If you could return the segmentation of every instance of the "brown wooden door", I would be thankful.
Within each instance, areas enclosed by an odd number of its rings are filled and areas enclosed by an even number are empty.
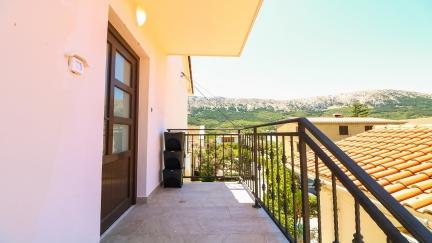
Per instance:
[[[110,25],[108,33],[107,58],[105,107],[104,128],[104,139],[102,175],[101,229],[101,234],[134,203],[136,198],[136,175],[136,140],[137,92],[138,88],[137,75],[138,57],[134,54],[116,31]]]

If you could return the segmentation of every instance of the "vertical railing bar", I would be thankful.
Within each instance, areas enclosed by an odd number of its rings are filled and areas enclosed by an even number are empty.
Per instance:
[[[222,169],[223,167],[222,172],[222,176],[224,179],[225,175],[225,135],[222,135]]]
[[[248,167],[250,155],[249,146],[249,135],[245,134],[246,144],[245,149],[246,151],[245,156],[246,154],[245,163],[245,178],[247,183],[246,183],[248,187],[250,187],[249,182],[249,167]]]
[[[249,187],[253,193],[254,189],[254,185],[252,176],[253,172],[253,157],[254,159],[253,150],[253,135],[249,135],[249,154],[250,154],[249,159],[250,157],[248,165],[249,167]]]
[[[243,173],[243,177],[245,181],[245,184],[247,184],[247,174],[246,170],[247,156],[248,152],[247,151],[247,137],[245,133],[243,136],[244,141],[242,154],[243,158],[243,168],[242,166]]]
[[[202,136],[200,133],[199,142],[199,167],[198,165],[199,169],[199,176],[202,176],[202,142],[205,138],[203,134]]]
[[[279,151],[279,137],[280,136],[276,135],[276,167],[277,173],[276,171],[276,176],[277,188],[276,186],[277,192],[277,202],[278,214],[278,218],[279,222],[281,222],[280,215],[281,217],[280,202],[280,189],[279,189],[281,177],[280,179],[280,173],[279,168],[280,170]]]
[[[191,164],[192,168],[191,169],[191,175],[194,176],[195,176],[194,170],[195,172],[194,161],[194,136],[191,137],[192,141],[192,149],[191,153],[192,151],[191,158],[192,156],[191,161],[192,159]]]
[[[284,193],[284,203],[283,208],[284,206],[284,211],[285,229],[286,233],[289,233],[288,228],[288,201],[287,188],[286,190],[287,184],[287,173],[286,169],[287,163],[286,150],[285,146],[286,146],[285,142],[286,138],[283,134],[282,139],[282,159],[283,171],[284,183],[283,187]]]
[[[361,230],[360,213],[360,206],[358,201],[354,199],[355,201],[354,205],[355,211],[355,231],[354,236],[353,243],[363,243],[363,237],[361,234]]]
[[[186,133],[185,136],[185,142],[187,142],[183,145],[185,146],[184,149],[187,156],[188,153],[188,148],[189,144],[188,143],[188,137]],[[181,169],[184,176],[186,171],[185,167],[181,167]]]
[[[248,148],[249,144],[249,138],[247,134],[245,134],[244,137],[245,141],[244,152],[244,165],[243,163],[244,177],[246,186],[249,186],[248,174],[247,165],[249,156],[249,152]]]
[[[302,204],[303,238],[303,242],[310,242],[310,228],[309,219],[310,210],[309,206],[308,183],[307,160],[306,149],[306,145],[304,137],[305,135],[305,129],[303,125],[299,123],[299,136],[300,170],[301,183],[302,199]]]
[[[230,140],[231,140],[230,145],[230,159],[231,157],[230,162],[230,176],[233,177],[233,141],[235,138],[232,134]],[[239,150],[239,145],[238,148]]]
[[[188,133],[185,134],[186,140],[186,153],[187,155],[190,151],[189,150],[189,141],[190,143]]]
[[[254,153],[253,148],[254,150],[254,144],[253,135],[249,135],[250,139],[250,153],[249,168],[249,172],[250,188],[253,193],[254,193],[254,183],[253,176],[254,164],[253,166],[254,160]]]
[[[318,157],[315,153],[315,161],[314,159],[315,165],[315,178],[314,185],[316,193],[317,201],[317,208],[318,226],[318,242],[320,243],[322,242],[322,238],[321,217],[320,197],[321,183],[319,176],[318,159]]]
[[[257,162],[258,158],[258,152],[257,154],[258,148],[257,128],[254,128],[253,133],[254,131],[253,138],[253,161],[254,167],[253,165],[254,171],[253,175],[254,183],[254,190],[255,202],[254,207],[256,208],[260,208],[260,207],[258,199],[258,191],[259,187],[258,180],[258,166]]]
[[[334,174],[332,172],[331,176],[332,190],[333,211],[334,227],[334,234],[335,240],[332,242],[335,243],[339,243],[339,235],[338,220],[337,203],[336,178]]]
[[[260,145],[261,147],[260,141],[260,137],[258,134],[257,138],[256,143],[257,141],[257,152],[256,150],[257,156],[257,169],[256,174],[258,187],[257,188],[257,198],[260,199],[261,197],[260,180],[261,177],[260,176],[261,166],[260,159]]]
[[[214,135],[214,155],[215,153],[214,158],[214,176],[216,179],[217,175],[217,135]]]
[[[270,162],[271,182],[271,193],[272,209],[271,211],[274,216],[274,199],[275,195],[274,190],[274,170],[273,172],[274,166],[274,160],[273,143],[273,135],[271,135],[270,138],[270,150],[271,148],[270,156],[271,164]]]
[[[264,135],[262,135],[261,138],[261,182],[262,180],[261,189],[261,202],[262,200],[265,206],[265,201],[264,203],[265,197],[265,192],[266,188],[265,181],[265,155],[264,151],[265,147],[264,139]]]
[[[294,143],[293,136],[290,136],[290,143],[291,163],[291,189],[292,193],[293,209],[294,233],[294,241],[297,242],[297,218],[296,191],[296,184],[295,177],[294,162],[295,158],[294,149]]]
[[[245,181],[247,186],[249,186],[248,176],[247,173],[248,173],[247,170],[248,156],[249,158],[248,143],[249,142],[248,139],[249,139],[246,133],[244,136],[245,140],[244,153],[244,165],[243,163],[244,175]]]
[[[208,135],[207,138],[207,143],[206,147],[207,151],[206,149],[207,153],[207,173],[206,173],[207,175],[205,176],[209,177],[210,167],[210,135]]]
[[[246,158],[245,156],[244,170],[246,182],[246,184],[249,188],[249,176],[248,167],[250,154],[249,153],[249,135],[245,134],[246,143],[245,148],[246,151],[245,152]]]
[[[242,179],[242,148],[243,144],[242,135],[240,133],[240,129],[238,132],[238,164],[239,162],[238,167],[239,181],[243,180]]]
[[[270,211],[269,193],[270,189],[269,176],[270,172],[269,171],[269,158],[268,141],[268,137],[266,134],[266,141],[265,139],[266,149],[266,168],[265,172],[266,176],[266,192],[267,190],[266,197],[266,205],[269,211]]]
[[[247,165],[246,171],[247,169],[247,184],[249,188],[251,188],[250,183],[250,160],[251,156],[250,151],[251,153],[250,148],[250,135],[247,135],[247,149],[248,155],[247,162],[246,167]]]

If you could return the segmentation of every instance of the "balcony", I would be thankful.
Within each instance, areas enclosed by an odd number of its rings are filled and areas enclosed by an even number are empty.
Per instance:
[[[161,189],[145,204],[135,206],[104,238],[102,242],[142,241],[157,242],[194,242],[340,242],[432,242],[432,235],[429,229],[393,197],[355,162],[311,123],[307,119],[299,118],[239,129],[208,129],[204,131],[197,129],[169,129],[186,131],[187,141],[187,156],[184,171],[186,183],[182,189]],[[275,132],[275,126],[294,122],[298,127],[298,131],[288,132]],[[341,210],[341,204],[348,205],[352,210],[352,215]],[[370,234],[372,228],[380,232]],[[338,190],[346,192],[343,197]]]

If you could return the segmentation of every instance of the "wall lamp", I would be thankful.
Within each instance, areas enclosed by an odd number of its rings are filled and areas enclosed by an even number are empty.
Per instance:
[[[138,26],[143,26],[147,19],[147,17],[146,13],[142,7],[138,6],[136,10],[136,19]]]

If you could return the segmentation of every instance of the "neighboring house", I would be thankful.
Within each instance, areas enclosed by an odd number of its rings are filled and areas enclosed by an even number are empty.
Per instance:
[[[407,121],[407,124],[432,124],[432,117],[426,117],[424,118],[409,119],[405,121]]]
[[[0,180],[2,198],[0,205],[0,242],[99,242],[101,234],[135,203],[145,201],[161,183],[161,170],[162,134],[168,128],[187,128],[187,98],[193,91],[190,56],[240,56],[261,5],[261,0],[178,1],[166,0],[85,0],[63,1],[54,0],[34,1],[15,0],[1,2],[0,18],[2,91],[0,98],[2,106],[2,120],[0,128]]]
[[[321,131],[329,138],[334,142],[341,140],[372,129],[377,125],[395,125],[407,123],[405,121],[376,118],[368,117],[344,117],[338,114],[334,114],[333,117],[316,117],[306,118],[310,121]],[[297,132],[298,128],[296,124],[292,123],[288,123],[277,127],[277,132]],[[298,138],[294,136],[293,143],[294,149],[294,153],[298,152]],[[286,148],[287,154],[290,154],[290,144],[286,143]]]
[[[357,134],[373,129],[374,126],[379,125],[392,125],[403,124],[407,121],[385,119],[369,117],[344,117],[339,115],[335,115],[332,117],[312,117],[308,119],[329,138],[334,142],[338,141]],[[285,124],[278,127],[277,130],[279,132],[294,132],[298,130],[298,127],[294,124]]]
[[[393,126],[377,126],[372,130],[340,141],[336,144],[398,201],[430,228],[432,223],[432,125],[419,126],[411,125]],[[354,215],[355,215],[353,198],[342,185],[338,184],[337,189],[337,201],[340,242],[352,242],[355,224]],[[332,242],[334,238],[333,229],[333,206],[331,180],[331,173],[325,166],[320,165],[319,172],[322,181],[321,204],[323,242]],[[361,231],[365,242],[386,242],[386,238],[375,222],[361,209]],[[310,174],[315,174],[313,158],[309,158],[309,168]],[[355,184],[366,190],[358,181],[354,180]],[[386,212],[382,205],[378,205],[381,210]],[[342,170],[350,174],[343,166]],[[399,225],[395,225],[400,227],[403,233],[404,229]],[[370,198],[374,197],[368,193]],[[397,223],[393,218],[392,222]],[[391,215],[387,214],[391,219]]]
[[[238,136],[236,135],[219,135],[221,136],[217,136],[216,142],[218,143],[216,144],[223,144],[238,143]]]

